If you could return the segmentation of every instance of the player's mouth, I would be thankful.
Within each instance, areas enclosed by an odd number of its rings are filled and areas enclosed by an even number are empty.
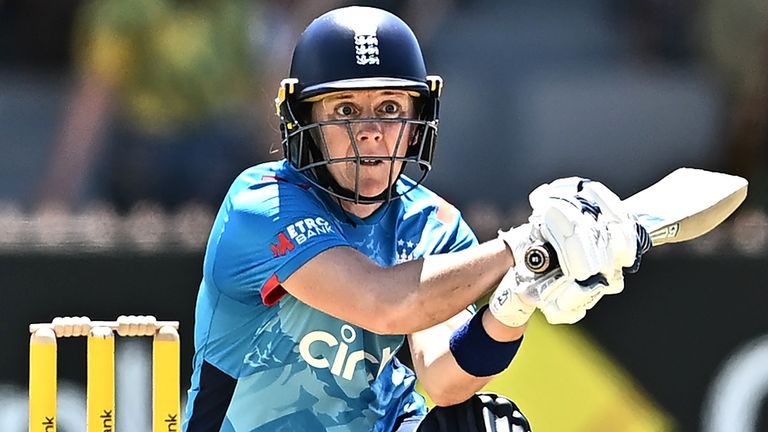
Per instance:
[[[367,159],[363,158],[360,163],[361,165],[366,166],[376,166],[384,163],[384,161],[379,159]]]

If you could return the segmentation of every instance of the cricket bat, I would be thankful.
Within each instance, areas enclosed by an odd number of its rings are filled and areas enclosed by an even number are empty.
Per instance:
[[[623,200],[628,211],[637,217],[637,221],[649,233],[653,247],[669,243],[683,242],[703,235],[715,228],[737,209],[747,196],[748,180],[738,176],[692,168],[678,168],[654,184]],[[525,266],[534,273],[543,273],[555,268],[557,264],[557,256],[550,244],[531,246],[524,255]]]

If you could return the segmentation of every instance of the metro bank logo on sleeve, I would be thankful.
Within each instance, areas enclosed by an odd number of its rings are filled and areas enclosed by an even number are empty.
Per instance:
[[[277,236],[277,244],[271,244],[270,246],[274,257],[284,256],[288,252],[294,250],[296,244],[301,245],[311,238],[320,235],[324,235],[333,232],[333,228],[326,220],[320,217],[314,218],[306,218],[298,221],[286,227],[285,232],[279,232]]]

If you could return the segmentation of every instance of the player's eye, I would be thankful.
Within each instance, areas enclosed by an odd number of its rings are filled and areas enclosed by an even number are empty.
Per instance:
[[[337,115],[344,117],[348,117],[354,115],[356,111],[355,107],[350,104],[342,104],[338,106],[337,106],[335,111]]]
[[[393,114],[397,114],[401,111],[400,106],[399,104],[393,101],[389,101],[384,103],[383,103],[380,109],[384,114],[393,115]]]

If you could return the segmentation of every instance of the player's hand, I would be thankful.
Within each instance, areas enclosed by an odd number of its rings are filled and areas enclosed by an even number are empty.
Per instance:
[[[537,202],[529,223],[507,232],[499,232],[500,238],[505,241],[512,251],[516,264],[507,274],[493,294],[490,303],[490,311],[500,322],[510,326],[519,326],[525,323],[537,306],[544,305],[556,298],[569,281],[580,280],[587,280],[607,266],[608,255],[602,243],[597,220],[589,214],[584,213],[570,202],[560,199],[548,199]],[[549,242],[557,253],[561,266],[545,274],[534,274],[524,264],[524,254],[533,243]]]
[[[579,178],[567,178],[543,185],[532,192],[529,198],[533,211],[529,223],[509,232],[499,234],[512,249],[516,263],[522,263],[525,252],[532,243],[548,241],[557,252],[560,268],[543,275],[532,274],[524,265],[516,265],[505,277],[491,298],[490,309],[496,318],[507,325],[518,326],[526,322],[535,307],[540,308],[551,323],[572,323],[580,320],[605,294],[616,294],[623,290],[623,269],[630,267],[638,268],[640,255],[650,246],[642,247],[634,219],[624,208],[619,198],[602,184]]]
[[[605,186],[597,182],[576,178],[560,179],[531,193],[531,205],[545,207],[550,200],[569,202],[574,208],[580,207],[583,213],[591,215],[595,221],[596,236],[594,240],[598,253],[593,256],[598,262],[599,271],[586,279],[577,277],[567,283],[554,294],[536,304],[551,324],[574,323],[580,320],[604,295],[620,293],[624,288],[623,274],[625,270],[636,271],[639,266],[640,255],[650,247],[650,240],[646,232],[636,224],[633,217],[624,208],[619,198]],[[558,252],[559,260],[562,255]]]
[[[489,302],[489,308],[494,317],[503,324],[512,327],[519,327],[526,323],[535,309],[539,298],[543,295],[548,295],[568,280],[562,277],[562,272],[559,268],[546,275],[535,274],[527,269],[524,265],[515,265],[506,274],[494,292]],[[499,236],[511,250],[516,263],[523,263],[524,252],[533,245],[545,241],[541,234],[540,226],[537,224],[527,223],[508,231],[499,231]],[[526,292],[535,293],[527,296]]]
[[[519,327],[525,324],[538,306],[547,302],[528,295],[528,293],[535,293],[539,295],[549,296],[562,290],[570,281],[563,276],[562,272],[558,269],[544,275],[532,273],[523,266],[510,268],[492,295],[489,301],[489,309],[494,317],[503,324],[512,327]]]
[[[641,255],[651,247],[650,237],[643,227],[637,224],[634,216],[628,212],[618,196],[601,183],[578,177],[572,177],[555,180],[551,183],[539,186],[528,197],[535,214],[537,208],[547,206],[550,200],[554,199],[569,202],[576,208],[580,208],[583,213],[592,215],[596,220],[607,225],[607,230],[610,237],[609,246],[613,248],[611,252],[615,259],[615,267],[621,267],[625,272],[634,273],[639,269]],[[625,244],[622,240],[629,243]]]

